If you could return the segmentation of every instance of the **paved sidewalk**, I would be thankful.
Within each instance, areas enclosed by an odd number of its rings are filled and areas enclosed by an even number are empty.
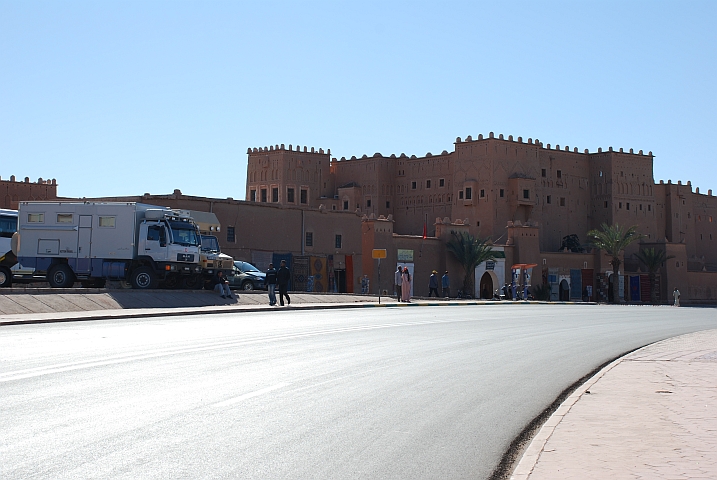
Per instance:
[[[673,338],[647,346],[613,362],[571,395],[548,420],[530,444],[510,479],[517,480],[606,479],[717,479],[717,330],[709,330]]]
[[[269,306],[266,292],[235,292],[240,298],[222,299],[217,293],[197,291],[178,292],[174,291],[119,291],[105,292],[100,290],[93,292],[74,291],[61,293],[49,292],[8,295],[0,295],[0,326],[6,325],[128,318],[141,318],[161,316],[196,315],[266,311],[271,310],[341,309],[350,308],[383,307],[403,308],[424,306],[489,305],[498,305],[502,303],[480,300],[434,299],[416,299],[409,303],[399,303],[389,297],[382,296],[380,304],[378,296],[346,294],[323,294],[290,292],[292,303],[286,306]],[[536,302],[515,302],[516,305]]]

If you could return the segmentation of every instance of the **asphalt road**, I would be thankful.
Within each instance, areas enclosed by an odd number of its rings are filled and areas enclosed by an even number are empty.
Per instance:
[[[293,311],[12,326],[0,327],[0,479],[154,478],[427,479],[488,478],[514,437],[564,389],[596,367],[631,349],[668,337],[717,326],[717,310],[659,307],[495,305]]]

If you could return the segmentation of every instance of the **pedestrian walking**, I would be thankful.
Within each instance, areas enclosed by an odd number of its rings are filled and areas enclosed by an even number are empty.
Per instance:
[[[229,287],[228,282],[226,278],[220,269],[215,275],[212,281],[214,285],[214,290],[219,292],[222,298],[232,298],[231,291]]]
[[[450,281],[448,273],[448,271],[445,271],[444,275],[442,277],[442,292],[444,297],[448,298],[450,295],[449,290],[450,292]]]
[[[286,303],[291,306],[291,298],[289,298],[289,279],[291,278],[291,274],[289,273],[289,269],[286,265],[286,260],[282,260],[279,269],[276,273],[276,282],[279,286],[279,303],[283,308],[284,304],[284,297],[286,297]]]
[[[438,297],[438,280],[437,271],[433,270],[429,278],[429,299],[435,292],[435,296]]]
[[[270,307],[276,305],[276,296],[275,292],[277,281],[277,271],[274,267],[273,263],[270,263],[266,273],[265,281],[268,289],[268,295],[270,303]]]
[[[405,302],[410,303],[411,283],[411,276],[408,267],[404,267],[402,275],[402,300]]]
[[[680,305],[680,292],[676,286],[673,292],[674,304],[674,306],[679,307]]]
[[[397,265],[397,270],[394,275],[394,281],[396,294],[398,303],[402,301],[402,269],[401,265]]]

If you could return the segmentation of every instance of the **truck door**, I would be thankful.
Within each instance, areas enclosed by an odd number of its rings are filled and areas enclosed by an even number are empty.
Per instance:
[[[76,273],[89,273],[91,266],[91,248],[92,226],[92,215],[80,215],[79,219],[78,237],[77,264],[75,270]]]
[[[145,250],[144,254],[152,257],[156,261],[163,261],[167,260],[167,240],[166,231],[163,225],[151,225],[147,227],[147,235],[145,245]]]

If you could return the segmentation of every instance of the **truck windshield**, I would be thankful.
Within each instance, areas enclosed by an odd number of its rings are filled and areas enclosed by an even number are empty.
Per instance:
[[[0,215],[0,237],[7,238],[11,238],[17,230],[17,216],[4,215]]]
[[[178,222],[170,221],[168,223],[172,233],[173,243],[185,246],[196,246],[200,244],[199,239],[195,225],[187,222]]]
[[[220,249],[217,238],[214,236],[201,235],[201,251],[207,252],[220,253]]]

